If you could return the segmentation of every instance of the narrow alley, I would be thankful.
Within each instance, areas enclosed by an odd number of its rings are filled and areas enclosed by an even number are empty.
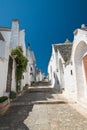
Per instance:
[[[74,101],[65,99],[62,94],[59,94],[54,91],[47,82],[41,82],[43,83],[39,83],[37,86],[31,87],[25,92],[15,100],[11,102],[11,105],[9,109],[4,115],[0,116],[0,130],[87,130],[87,113],[85,109],[86,108],[84,108],[75,102]]]

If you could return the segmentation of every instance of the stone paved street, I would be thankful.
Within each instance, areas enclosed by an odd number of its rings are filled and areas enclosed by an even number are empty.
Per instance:
[[[29,88],[29,90],[22,95],[17,98],[16,100],[11,103],[11,106],[7,112],[2,116],[0,116],[0,130],[87,130],[87,110],[75,102],[71,100],[66,100],[62,95],[62,94],[55,93],[46,83],[42,84],[39,84],[41,85],[37,87],[33,87]],[[44,86],[41,86],[42,85]]]

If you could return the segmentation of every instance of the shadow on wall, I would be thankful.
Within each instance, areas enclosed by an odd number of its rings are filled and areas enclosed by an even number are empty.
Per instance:
[[[58,91],[57,92],[61,93],[61,90],[58,78],[57,74],[54,73],[54,87],[53,85],[54,90]]]

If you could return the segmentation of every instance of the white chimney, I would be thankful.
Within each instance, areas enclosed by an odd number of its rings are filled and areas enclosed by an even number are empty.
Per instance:
[[[11,49],[15,48],[15,47],[19,46],[19,20],[15,19],[13,20],[12,21],[11,35],[11,39],[10,44]]]

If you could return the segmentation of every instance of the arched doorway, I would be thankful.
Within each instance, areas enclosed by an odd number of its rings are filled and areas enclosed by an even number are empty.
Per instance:
[[[81,98],[85,97],[85,88],[84,75],[83,62],[85,62],[85,58],[87,58],[87,57],[83,58],[84,55],[87,51],[87,44],[83,41],[81,41],[77,46],[76,48],[74,57],[75,65],[76,80],[77,94],[77,98]]]
[[[83,58],[83,66],[84,68],[85,80],[87,86],[87,53]]]

